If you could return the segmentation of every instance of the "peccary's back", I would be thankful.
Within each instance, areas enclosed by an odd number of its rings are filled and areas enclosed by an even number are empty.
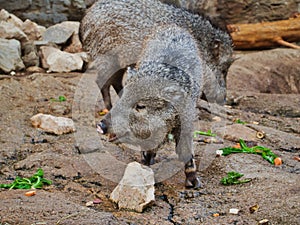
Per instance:
[[[170,19],[172,10],[168,9],[158,1],[140,0],[102,0],[95,3],[88,11],[81,24],[81,38],[86,48],[94,59],[98,54],[102,54],[120,45],[132,42],[136,42],[137,44],[141,44],[145,38],[157,24],[164,23],[170,23]]]
[[[129,43],[135,43],[140,46],[146,36],[148,36],[155,27],[159,25],[176,24],[177,26],[189,29],[198,42],[201,47],[202,53],[209,61],[212,57],[208,49],[212,49],[215,45],[214,40],[218,39],[224,44],[230,47],[231,43],[229,36],[215,28],[206,20],[197,15],[192,14],[182,9],[170,5],[164,4],[156,0],[100,0],[91,7],[82,21],[80,29],[81,38],[87,51],[88,51],[93,59],[99,54],[103,54],[121,45]]]

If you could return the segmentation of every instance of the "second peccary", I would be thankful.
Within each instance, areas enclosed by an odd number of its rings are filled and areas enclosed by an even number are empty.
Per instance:
[[[112,109],[98,125],[98,131],[102,133],[109,133],[114,135],[111,141],[118,142],[123,142],[141,146],[145,164],[149,165],[153,164],[157,149],[161,147],[165,142],[169,133],[173,134],[176,145],[176,152],[180,160],[185,163],[186,187],[200,187],[200,182],[196,174],[196,167],[194,158],[193,143],[193,121],[195,117],[195,112],[196,102],[202,90],[206,80],[210,78],[211,74],[207,72],[208,68],[199,51],[196,41],[187,30],[173,25],[158,27],[156,31],[152,34],[146,42],[136,68],[128,69],[128,75],[122,96],[117,102]]]
[[[164,4],[156,0],[99,0],[87,12],[81,23],[80,30],[81,39],[86,49],[96,63],[99,74],[97,83],[101,90],[106,108],[110,110],[112,106],[109,89],[112,85],[120,96],[123,87],[122,82],[123,75],[128,65],[135,65],[143,48],[143,44],[149,35],[155,31],[158,26],[174,24],[187,30],[196,40],[200,54],[208,68],[207,72],[211,73],[210,78],[204,81],[201,97],[211,102],[224,103],[226,96],[226,77],[227,71],[231,63],[232,47],[232,42],[230,37],[227,33],[212,26],[210,22],[198,15],[195,15],[185,10],[170,5]]]

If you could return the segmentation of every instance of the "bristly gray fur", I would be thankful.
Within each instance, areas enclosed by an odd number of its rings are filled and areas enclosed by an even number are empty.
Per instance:
[[[203,84],[205,72],[204,62],[199,53],[196,41],[188,31],[175,25],[158,27],[145,43],[142,53],[135,69],[128,70],[128,78],[125,85],[123,95],[110,112],[119,128],[113,131],[121,140],[135,145],[136,139],[132,137],[144,137],[159,134],[164,138],[169,133],[173,133],[176,141],[176,151],[180,160],[187,162],[192,159],[193,153],[192,141],[193,119],[195,116],[195,108],[197,99],[203,88]],[[143,110],[136,110],[136,104],[143,105]],[[152,142],[156,142],[155,137]]]
[[[199,53],[205,61],[208,68],[207,71],[211,73],[212,82],[209,79],[204,81],[204,93],[208,101],[221,103],[224,102],[226,95],[226,77],[227,71],[232,61],[231,57],[232,53],[232,42],[230,36],[225,32],[212,26],[210,22],[198,15],[192,14],[186,10],[162,3],[156,0],[99,0],[88,11],[81,23],[80,32],[81,38],[86,49],[94,59],[117,48],[117,60],[121,68],[125,68],[129,65],[128,58],[133,58],[138,56],[142,50],[143,43],[155,30],[157,26],[174,24],[188,30],[196,40],[198,45]],[[131,49],[120,50],[120,46],[125,46],[130,43],[134,43],[134,51]]]
[[[98,125],[100,132],[114,133],[118,141],[141,146],[144,152],[149,152],[143,155],[150,163],[154,160],[151,153],[156,151],[166,139],[167,134],[172,133],[176,142],[176,152],[181,160],[185,162],[186,182],[187,186],[199,187],[200,183],[196,175],[196,168],[193,156],[193,121],[195,117],[195,108],[197,99],[204,96],[208,101],[222,103],[226,100],[226,74],[231,63],[232,43],[228,34],[212,26],[210,22],[197,15],[192,14],[185,10],[164,4],[156,0],[100,0],[93,5],[82,21],[80,29],[81,38],[87,51],[96,62],[96,66],[99,74],[97,81],[106,104],[111,110]],[[112,85],[121,97],[111,109],[109,92],[109,85]],[[125,69],[130,66],[127,71],[128,77],[125,87],[120,85]]]

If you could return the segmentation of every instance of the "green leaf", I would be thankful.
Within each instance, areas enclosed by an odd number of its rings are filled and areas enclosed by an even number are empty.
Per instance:
[[[33,176],[42,177],[44,176],[44,172],[40,167],[34,175],[32,176],[35,177]]]
[[[67,100],[65,96],[59,96],[58,99],[54,98],[50,98],[50,101],[55,102],[62,102]]]
[[[194,138],[198,137],[197,136],[197,135],[201,135],[214,137],[217,135],[211,132],[213,131],[209,130],[207,132],[203,131],[194,131]]]
[[[13,189],[25,189],[38,188],[42,188],[44,184],[45,185],[49,185],[53,182],[44,178],[43,179],[44,172],[43,170],[39,168],[36,173],[32,176],[28,178],[22,178],[17,176],[14,181],[10,184],[0,184],[0,188]]]
[[[59,99],[59,103],[60,102],[66,101],[66,97],[64,96],[59,96],[58,101]]]
[[[244,124],[243,125],[247,123],[248,122],[245,122],[239,119],[237,119],[233,122],[240,124]]]
[[[245,175],[237,172],[231,171],[232,172],[228,172],[226,177],[224,177],[221,179],[221,183],[224,185],[232,185],[246,183],[251,181],[251,179],[237,180],[240,178],[244,176]]]
[[[274,159],[278,157],[277,155],[273,153],[270,149],[262,146],[257,146],[251,147],[251,148],[247,146],[244,140],[240,139],[239,141],[241,148],[227,147],[219,149],[223,151],[222,155],[226,156],[233,153],[244,153],[253,154],[257,154],[261,155],[264,159],[273,164],[274,164]]]

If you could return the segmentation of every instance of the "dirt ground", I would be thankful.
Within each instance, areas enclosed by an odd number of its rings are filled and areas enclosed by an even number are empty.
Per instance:
[[[45,178],[52,180],[53,184],[37,191],[34,197],[25,197],[26,190],[0,190],[0,225],[11,225],[20,224],[25,225],[36,224],[165,224],[233,224],[237,225],[256,224],[265,218],[271,224],[295,225],[300,223],[300,162],[295,159],[300,155],[300,54],[296,50],[290,51],[273,50],[270,58],[269,52],[259,55],[237,54],[238,60],[232,65],[228,78],[228,105],[224,107],[217,106],[199,110],[199,120],[195,122],[195,129],[205,130],[210,129],[218,134],[219,143],[207,143],[204,137],[198,137],[194,140],[196,157],[199,167],[198,172],[204,187],[197,190],[184,189],[184,173],[182,169],[171,177],[157,184],[155,192],[156,202],[142,213],[120,210],[108,198],[116,184],[95,170],[86,154],[80,154],[76,141],[76,134],[68,134],[56,136],[31,127],[30,118],[39,112],[72,118],[72,111],[74,95],[82,73],[60,74],[18,74],[14,77],[0,76],[0,150],[0,183],[9,183],[17,176],[31,176],[39,167],[45,171]],[[237,154],[216,158],[215,151],[221,147],[234,145],[241,137],[269,148],[283,159],[283,165],[279,166],[272,165],[257,155]],[[139,155],[112,144],[106,142],[104,138],[99,136],[105,144],[106,150],[111,150],[113,155],[124,162],[136,160],[140,161]],[[220,179],[232,170],[243,173],[245,178],[252,178],[251,182],[239,185],[227,186],[220,185]],[[101,199],[101,203],[87,208],[86,203],[95,199]],[[50,99],[65,95],[67,101],[58,103]],[[97,113],[101,107],[101,99],[98,95],[99,106],[94,109],[96,120],[101,120]],[[264,139],[254,138],[257,131],[262,131],[266,134]],[[111,163],[108,173],[113,174],[119,169]],[[233,123],[236,118],[249,123],[245,125]],[[228,212],[233,208],[239,209],[239,213],[235,215]],[[259,209],[251,214],[250,207],[258,205]],[[171,148],[173,143],[169,143],[165,148]],[[157,160],[162,160],[163,156],[159,155]]]

